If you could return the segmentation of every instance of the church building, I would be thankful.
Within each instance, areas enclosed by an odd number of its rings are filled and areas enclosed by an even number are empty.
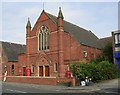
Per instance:
[[[11,67],[10,67],[7,67],[12,69],[18,73],[16,73],[12,74],[12,70],[9,72],[9,76],[13,75],[14,76],[28,76],[47,77],[53,77],[62,78],[66,77],[66,72],[70,71],[69,68],[69,64],[71,64],[74,62],[85,62],[86,64],[93,59],[97,58],[97,57],[101,56],[102,52],[100,42],[99,44],[99,39],[90,31],[82,28],[78,26],[64,20],[64,16],[62,12],[61,8],[59,8],[58,16],[57,17],[53,15],[48,13],[44,10],[42,12],[36,22],[33,28],[31,26],[30,20],[29,18],[26,27],[26,46],[22,46],[21,48],[25,48],[24,53],[22,50],[18,56],[17,61],[15,61],[15,65],[11,62],[6,63],[11,65]],[[16,67],[12,68],[13,65]]]

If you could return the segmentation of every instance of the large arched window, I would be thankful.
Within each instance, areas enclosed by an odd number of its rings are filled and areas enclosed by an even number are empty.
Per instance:
[[[38,38],[39,36],[39,42],[38,40],[39,44],[39,50],[48,50],[49,48],[49,35],[48,28],[45,26],[42,26],[40,29],[39,34]]]

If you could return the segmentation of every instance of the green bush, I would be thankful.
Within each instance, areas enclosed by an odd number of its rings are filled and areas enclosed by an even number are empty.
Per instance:
[[[95,62],[91,62],[88,64],[81,62],[83,63],[78,62],[71,64],[70,63],[70,68],[74,77],[79,78],[81,80],[85,79],[86,76],[92,78],[93,83],[94,82],[98,82],[102,80],[113,79],[118,77],[117,67],[116,64],[109,63],[108,61],[102,61],[97,63]]]

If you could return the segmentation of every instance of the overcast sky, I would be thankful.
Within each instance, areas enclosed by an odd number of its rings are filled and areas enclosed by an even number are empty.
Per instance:
[[[44,10],[49,13],[54,15],[57,16],[58,12],[59,6],[61,6],[64,17],[65,20],[77,25],[88,30],[91,30],[98,38],[102,38],[111,36],[111,32],[118,29],[118,3],[116,2],[93,2],[70,2],[64,2],[60,3],[56,2],[45,2],[44,5]],[[11,42],[20,43],[25,44],[25,33],[26,25],[28,17],[29,17],[31,22],[32,28],[40,15],[43,9],[43,3],[41,2],[3,2],[2,5],[2,37],[0,40]],[[0,23],[1,25],[1,21]]]

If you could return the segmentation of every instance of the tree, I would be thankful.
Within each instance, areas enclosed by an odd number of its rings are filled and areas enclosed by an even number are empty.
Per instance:
[[[93,82],[98,82],[104,80],[118,78],[118,76],[117,65],[115,64],[111,64],[110,62],[106,61],[100,61],[102,62],[98,62],[96,65],[96,62],[92,62],[88,64],[81,62],[83,63],[79,62],[76,62],[69,65],[70,67],[70,69],[72,73],[75,78],[81,80],[85,80],[86,77],[91,78]]]
[[[113,52],[112,43],[108,43],[103,49],[103,57],[106,59],[104,60],[108,60],[110,63],[114,63],[113,60]]]

